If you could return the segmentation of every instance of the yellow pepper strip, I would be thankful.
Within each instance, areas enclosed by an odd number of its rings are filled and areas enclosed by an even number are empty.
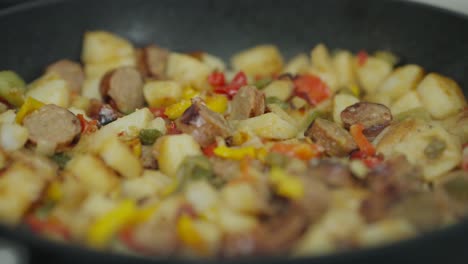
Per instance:
[[[15,123],[22,124],[24,118],[29,114],[45,105],[45,104],[31,97],[28,97],[23,104],[17,113]]]
[[[88,243],[92,246],[97,248],[101,248],[105,246],[116,232],[117,232],[131,220],[136,211],[136,207],[134,201],[130,200],[124,200],[118,205],[113,209],[97,219],[90,227],[88,231],[87,238]]]
[[[232,140],[234,145],[240,145],[244,143],[249,140],[249,136],[248,133],[241,131],[236,131],[233,135]]]
[[[298,199],[303,197],[305,191],[303,185],[299,179],[291,175],[288,175],[283,169],[276,167],[272,167],[270,174],[270,180],[275,186],[276,192],[280,195],[292,199]]]
[[[196,229],[193,222],[192,218],[186,215],[182,215],[179,219],[177,223],[177,233],[180,240],[185,244],[190,247],[197,249],[202,249],[203,243],[203,241],[199,233]]]
[[[226,159],[241,160],[245,157],[250,157],[254,158],[256,155],[256,149],[253,147],[249,147],[231,148],[224,146],[219,146],[214,149],[214,154],[218,156]]]
[[[355,84],[352,84],[349,88],[352,93],[355,97],[359,97],[360,95],[360,91],[359,87]]]
[[[195,97],[200,95],[200,93],[196,90],[191,87],[192,86],[188,86],[184,88],[182,94],[182,98],[186,100],[189,100]]]
[[[176,119],[182,115],[185,111],[185,110],[191,106],[191,101],[189,100],[182,100],[178,102],[167,107],[164,113],[168,118],[172,120]]]
[[[160,204],[156,204],[145,208],[140,209],[134,213],[130,221],[128,222],[131,224],[139,224],[144,222],[148,220],[153,214],[157,212],[160,206]]]
[[[228,100],[226,96],[220,95],[212,95],[214,96],[210,96],[205,99],[206,106],[211,110],[218,113],[223,114],[227,109],[228,104]]]
[[[46,192],[46,196],[47,200],[54,201],[59,201],[62,197],[63,194],[60,183],[56,181],[52,181],[47,188]]]

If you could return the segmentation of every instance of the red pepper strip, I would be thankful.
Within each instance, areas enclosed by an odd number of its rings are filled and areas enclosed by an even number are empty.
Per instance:
[[[241,71],[235,75],[235,76],[231,82],[232,83],[222,86],[216,86],[214,90],[215,93],[224,94],[228,95],[229,98],[232,99],[241,87],[247,85],[247,76]]]
[[[174,121],[170,121],[166,126],[167,132],[165,132],[169,135],[182,134],[182,131],[179,130],[176,125]]]
[[[225,84],[225,77],[223,73],[215,71],[208,76],[208,80],[209,84],[213,86],[214,87],[224,86]]]
[[[205,156],[209,157],[213,157],[214,155],[214,150],[217,146],[217,143],[213,143],[213,144],[207,146],[203,148],[202,149],[203,152]]]
[[[58,235],[65,240],[69,240],[71,237],[70,230],[57,219],[48,218],[44,220],[42,220],[33,215],[28,215],[25,219],[26,224],[30,227],[33,232],[40,234],[53,234]]]
[[[358,52],[356,56],[357,56],[357,61],[359,67],[360,65],[360,67],[365,65],[367,61],[369,56],[367,52],[364,50],[362,50]]]
[[[362,124],[355,124],[350,127],[350,132],[354,139],[360,150],[366,154],[368,156],[374,156],[376,152],[375,147],[368,140],[363,133],[364,127]]]
[[[318,145],[305,143],[299,144],[293,144],[277,143],[273,145],[273,147],[269,150],[272,152],[283,154],[290,157],[294,157],[303,160],[309,160],[313,158],[318,157],[320,154],[320,148]]]
[[[353,151],[355,152],[351,153],[350,158],[351,160],[358,159],[362,161],[368,168],[373,168],[378,165],[383,161],[383,155],[379,154],[373,156],[369,156],[365,153],[361,151]]]
[[[163,107],[150,107],[149,109],[155,117],[160,117],[164,119],[167,119],[168,118],[166,114],[165,116],[165,108]]]
[[[78,114],[77,116],[80,121],[81,127],[81,133],[83,134],[87,134],[92,133],[98,130],[98,121],[96,120],[87,121],[82,114]]]
[[[310,105],[316,105],[322,101],[330,97],[331,93],[329,88],[319,77],[312,75],[301,75],[294,80],[295,88],[295,94],[300,97],[306,100]]]

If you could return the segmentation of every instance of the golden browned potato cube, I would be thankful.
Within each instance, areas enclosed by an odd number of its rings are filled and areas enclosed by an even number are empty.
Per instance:
[[[283,65],[283,59],[281,54],[277,47],[273,45],[260,45],[243,51],[242,51],[234,55],[231,59],[231,63],[234,70],[239,71],[244,71],[247,75],[252,76],[269,76],[281,72]]]
[[[382,94],[384,96],[389,98],[390,102],[393,102],[407,93],[416,88],[416,87],[422,79],[424,74],[424,69],[417,65],[407,65],[402,67],[397,68],[377,89],[376,93]]]

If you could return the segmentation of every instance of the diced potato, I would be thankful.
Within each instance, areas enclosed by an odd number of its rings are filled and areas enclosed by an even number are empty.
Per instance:
[[[188,202],[192,205],[196,212],[200,214],[204,214],[208,211],[216,207],[218,203],[219,197],[217,190],[211,185],[206,181],[201,180],[190,183],[186,188],[185,191],[185,196]]]
[[[65,169],[69,172],[76,176],[80,184],[84,186],[91,192],[99,192],[106,193],[110,191],[115,188],[119,184],[119,180],[116,174],[104,164],[101,160],[94,156],[90,154],[86,154],[82,155],[78,155],[68,162]]]
[[[431,73],[424,78],[417,88],[417,91],[424,106],[434,118],[441,119],[454,114],[463,109],[466,105],[466,101],[463,92],[456,82],[444,76],[433,73]]]
[[[3,123],[0,127],[0,145],[3,150],[10,151],[19,150],[24,146],[28,139],[29,134],[27,129],[24,127],[15,123]]]
[[[136,130],[137,133],[140,130],[146,128],[149,124],[154,118],[154,116],[148,108],[142,108],[144,109],[139,109],[128,115],[122,117],[107,125],[102,128],[94,134],[106,134],[104,135],[113,134],[117,134],[121,132],[132,132],[128,130]]]
[[[417,65],[406,65],[398,68],[387,78],[385,80],[377,89],[376,93],[380,94],[388,98],[391,103],[400,98],[408,92],[415,89],[416,87],[422,79],[424,74],[424,69]]]
[[[341,112],[347,107],[359,102],[359,99],[351,95],[341,93],[343,94],[337,94],[333,99],[333,121],[338,124],[342,126],[343,124],[342,120],[341,119]]]
[[[156,158],[158,162],[161,172],[169,176],[174,177],[176,176],[177,169],[184,159],[184,158],[188,156],[201,155],[202,153],[198,144],[192,136],[187,134],[182,134],[178,135],[167,135],[162,137],[158,139],[155,145],[155,150],[158,154]]]
[[[59,75],[52,73],[43,76],[30,84],[26,96],[29,96],[46,104],[54,104],[61,107],[67,108],[70,103],[70,89],[67,82],[59,77]]]
[[[161,132],[163,135],[166,134],[167,131],[166,124],[163,118],[159,117],[156,118],[149,122],[148,127],[147,125],[146,129],[155,129]]]
[[[292,58],[285,66],[283,72],[285,73],[296,74],[300,74],[305,72],[309,69],[311,65],[310,64],[309,58],[306,53],[301,53]]]
[[[456,115],[452,116],[440,121],[443,127],[449,132],[457,136],[462,144],[468,143],[468,110],[465,110]]]
[[[409,162],[413,164],[420,165],[423,170],[425,180],[432,182],[436,180],[445,173],[456,167],[461,161],[461,147],[458,139],[436,123],[428,123],[421,120],[411,119],[405,119],[386,128],[375,140],[377,152],[383,153],[385,157],[389,157],[397,155],[405,155]],[[437,155],[433,156],[426,154],[431,143],[437,141],[443,144],[443,148],[439,149]]]
[[[84,69],[85,75],[87,79],[99,79],[105,74],[110,71],[119,67],[128,66],[135,66],[136,64],[135,58],[133,56],[129,56],[127,57],[117,57],[110,59],[109,60],[97,63],[88,63],[84,65]]]
[[[15,163],[8,169],[2,173],[2,177],[0,177],[0,217],[2,222],[11,225],[18,224],[24,214],[28,209],[32,203],[38,199],[45,185],[45,182],[43,178],[37,176],[35,171],[27,166],[20,163]]]
[[[416,229],[407,221],[403,219],[387,219],[372,224],[365,228],[359,235],[358,241],[361,245],[366,246],[375,246],[403,239],[408,238],[417,234]]]
[[[182,95],[183,89],[179,83],[175,81],[151,81],[144,84],[143,90],[144,96],[146,101],[150,107],[159,107],[168,106],[180,100]]]
[[[143,170],[142,165],[138,157],[135,156],[130,148],[126,144],[122,142],[114,135],[112,135],[105,139],[104,141],[96,143],[96,150],[98,154],[104,161],[109,167],[113,169],[121,175],[126,178],[134,178],[140,176]]]
[[[332,72],[334,72],[333,63],[329,53],[328,49],[323,43],[316,45],[311,51],[311,63],[313,67],[319,71]]]
[[[117,57],[134,57],[134,48],[130,42],[118,36],[108,32],[102,31],[89,31],[84,34],[82,54],[81,58],[84,63],[100,63],[108,61],[113,59]]]
[[[0,123],[7,123],[12,124],[10,123],[15,123],[16,117],[16,115],[15,110],[11,109],[1,114],[0,115]]]
[[[221,245],[222,234],[220,228],[216,225],[207,221],[203,220],[194,220],[193,223],[194,230],[201,240],[200,243],[195,243],[192,245],[190,245],[195,252],[193,252],[198,256],[204,256],[213,254],[217,254],[218,249]]]
[[[291,116],[277,104],[269,104],[267,105],[270,111],[271,112],[277,115],[290,124],[296,127],[298,127],[300,123],[294,118]]]
[[[358,79],[363,89],[369,94],[375,93],[376,90],[389,75],[392,71],[392,65],[385,61],[371,56],[370,55],[364,65],[360,66],[358,65],[356,68]]]
[[[86,79],[83,84],[81,92],[81,95],[86,98],[91,99],[96,99],[101,101],[102,100],[102,96],[100,92],[100,78],[96,78],[94,79]]]
[[[276,80],[274,81],[273,81],[263,89],[266,98],[271,97],[275,97],[283,101],[285,101],[291,96],[294,89],[294,85],[293,82],[286,80]]]
[[[75,109],[79,109],[85,112],[87,112],[90,106],[90,99],[82,96],[81,95],[77,95],[72,97],[72,101],[71,102],[70,107]]]
[[[269,76],[281,72],[283,65],[283,59],[281,54],[277,47],[273,45],[260,45],[255,47],[242,51],[236,54],[231,58],[231,62],[232,66],[235,71],[244,71],[247,75],[254,76]]]
[[[283,119],[275,113],[268,113],[259,116],[240,121],[238,124],[238,130],[246,131],[250,131],[258,136],[271,139],[289,139],[295,137],[297,133],[297,128],[292,125]]]
[[[142,176],[137,178],[127,179],[122,181],[122,194],[126,197],[138,200],[146,198],[153,197],[162,193],[173,182],[171,178],[163,174],[159,171],[153,170],[145,170]]]
[[[325,83],[326,83],[329,88],[335,93],[338,89],[338,80],[334,71],[328,71],[313,67],[309,69],[307,73],[314,75],[318,77]]]
[[[169,78],[178,81],[184,85],[190,85],[199,90],[205,90],[210,87],[207,82],[207,78],[211,72],[210,67],[196,59],[190,56],[178,53],[171,53],[168,59],[166,73]]]
[[[225,186],[221,191],[221,198],[224,205],[237,212],[247,214],[255,214],[259,210],[259,206],[258,194],[252,185],[245,183],[240,183],[238,184]]]
[[[201,61],[210,68],[211,71],[218,71],[223,72],[226,68],[226,66],[224,62],[221,58],[218,57],[207,53],[203,53],[203,54],[201,57]]]
[[[412,109],[421,107],[423,106],[419,97],[418,93],[416,91],[412,91],[407,93],[397,100],[390,108],[393,115],[396,115],[400,113],[405,112]]]
[[[335,70],[339,88],[340,87],[348,87],[356,84],[356,79],[355,75],[354,66],[353,55],[348,51],[338,51],[332,59],[333,65]]]
[[[219,225],[223,232],[230,233],[243,233],[251,231],[258,224],[256,218],[252,216],[241,214],[233,210],[226,207],[219,207],[217,214],[217,224]]]

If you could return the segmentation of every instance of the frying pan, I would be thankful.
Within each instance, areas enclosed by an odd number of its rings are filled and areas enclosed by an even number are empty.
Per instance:
[[[324,42],[331,48],[346,48],[355,51],[365,49],[369,51],[380,50],[389,50],[401,56],[403,61],[421,65],[429,71],[436,71],[454,78],[463,87],[466,95],[468,82],[468,19],[463,16],[423,5],[405,2],[360,0],[337,0],[315,1],[298,0],[276,1],[261,0],[253,1],[244,0],[228,1],[204,0],[193,1],[183,0],[160,0],[156,1],[132,0],[103,0],[99,1],[48,1],[28,3],[0,12],[0,69],[14,69],[29,81],[41,74],[45,65],[62,58],[79,59],[82,35],[85,30],[102,29],[122,35],[138,45],[153,43],[178,51],[205,50],[227,59],[236,51],[262,43],[273,43],[279,46],[286,57],[309,50],[317,43]],[[321,257],[292,259],[278,257],[224,261],[228,263],[388,263],[468,263],[468,221],[412,239],[387,246],[353,251]],[[98,252],[80,247],[50,242],[33,235],[23,228],[10,229],[0,225],[0,236],[17,242],[26,248],[30,262],[65,263],[162,263],[185,263],[189,261],[173,259],[148,259]],[[208,263],[198,260],[190,263]]]

